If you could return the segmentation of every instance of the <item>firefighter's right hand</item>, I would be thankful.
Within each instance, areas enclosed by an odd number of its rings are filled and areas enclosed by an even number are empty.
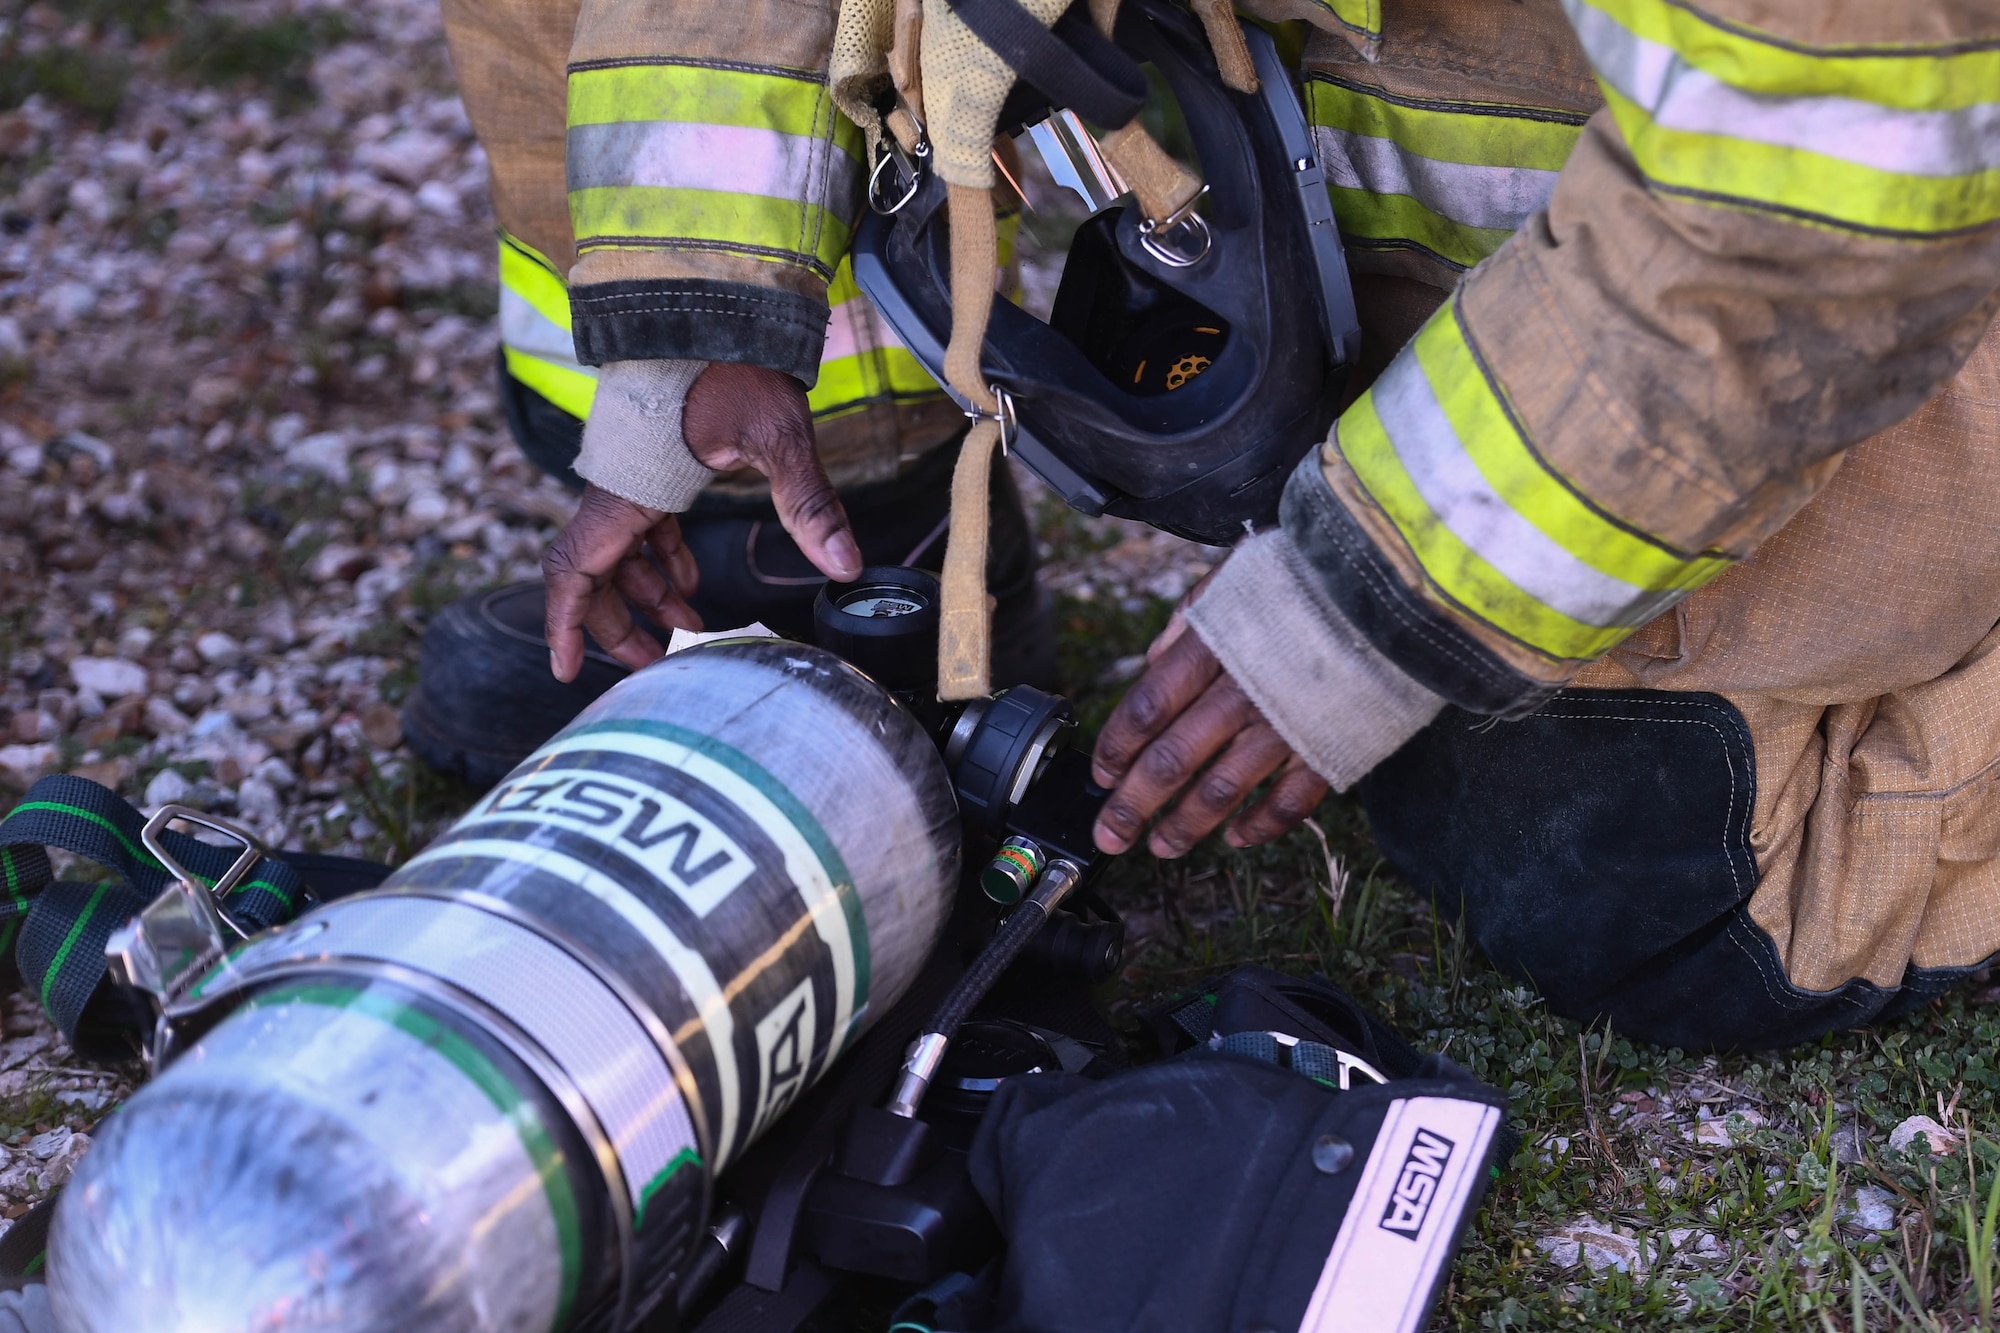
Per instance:
[[[583,665],[585,629],[614,659],[636,671],[664,655],[659,642],[635,622],[626,600],[661,627],[701,630],[702,621],[685,599],[698,587],[699,575],[693,556],[682,540],[676,516],[632,502],[593,485],[587,487],[575,516],[544,553],[542,564],[546,588],[545,635],[551,651],[551,672],[562,681],[574,680]],[[649,550],[659,566],[646,559]]]
[[[809,561],[829,578],[844,582],[858,578],[863,566],[861,553],[842,505],[819,458],[804,387],[788,373],[746,364],[716,362],[708,365],[690,387],[683,410],[682,432],[689,450],[700,464],[721,473],[748,466],[767,477],[778,518]]]

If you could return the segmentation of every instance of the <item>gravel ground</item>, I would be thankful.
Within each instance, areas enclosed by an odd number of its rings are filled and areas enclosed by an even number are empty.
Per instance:
[[[466,591],[526,578],[573,501],[515,454],[495,405],[494,252],[482,157],[454,94],[434,0],[375,0],[344,7],[231,0],[78,0],[0,9],[0,359],[0,805],[44,772],[80,772],[149,807],[176,800],[237,818],[269,843],[399,860],[423,844],[472,798],[407,759],[396,717],[426,618]],[[1695,1060],[1552,1020],[1531,993],[1497,977],[1377,867],[1352,807],[1333,805],[1334,851],[1301,835],[1263,853],[1204,850],[1177,867],[1132,862],[1120,894],[1134,933],[1126,1003],[1239,957],[1339,974],[1419,1035],[1509,1088],[1529,1138],[1474,1239],[1438,1322],[1453,1327],[1619,1326],[1624,1305],[1700,1327],[1783,1327],[1832,1305],[1843,1270],[1911,1275],[1912,1306],[1977,1284],[1947,1239],[1963,1188],[1949,1152],[1996,1101],[1987,990],[1945,1013],[1785,1059]],[[1171,603],[1208,569],[1216,553],[1128,524],[1080,519],[1031,486],[1063,625],[1064,671],[1088,721],[1100,719]],[[15,994],[0,1021],[0,1218],[13,1219],[67,1175],[97,1117],[131,1089],[129,1074],[77,1062],[28,996]],[[1028,222],[1029,293],[1045,304],[1065,221]]]
[[[435,6],[422,0],[380,0],[358,9],[229,8],[248,33],[306,29],[337,14],[340,40],[300,63],[308,97],[246,83],[202,87],[161,50],[99,27],[92,51],[131,63],[129,89],[108,124],[41,94],[0,118],[1,169],[12,179],[0,249],[0,349],[9,382],[0,404],[1,639],[5,641],[0,782],[20,788],[44,771],[81,772],[151,806],[177,799],[237,817],[274,845],[382,852],[379,826],[346,790],[368,776],[393,778],[399,737],[393,705],[422,617],[466,589],[527,577],[571,501],[515,454],[496,412],[493,242],[482,156],[453,91]],[[23,48],[82,42],[92,31],[38,4],[7,35]]]

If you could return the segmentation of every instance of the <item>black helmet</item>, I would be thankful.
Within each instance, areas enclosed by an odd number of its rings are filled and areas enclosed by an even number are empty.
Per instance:
[[[1132,205],[1106,207],[1077,230],[1047,325],[997,296],[982,351],[982,368],[1012,420],[1007,445],[1076,509],[1138,519],[1193,540],[1222,544],[1275,517],[1282,488],[1298,460],[1327,437],[1360,338],[1353,299],[1332,209],[1307,126],[1270,37],[1254,26],[1244,26],[1262,90],[1246,95],[1224,85],[1200,24],[1166,0],[1126,0],[1111,45],[1073,8],[1052,31],[1118,84],[1145,83],[1137,61],[1154,65],[1180,104],[1206,185],[1202,214],[1186,212],[1157,229]],[[857,282],[905,344],[941,384],[951,316],[944,186],[916,160],[899,152],[879,163],[851,257]],[[1051,98],[1022,77],[1001,116],[1003,132],[1047,117]],[[953,0],[962,18],[995,0]]]

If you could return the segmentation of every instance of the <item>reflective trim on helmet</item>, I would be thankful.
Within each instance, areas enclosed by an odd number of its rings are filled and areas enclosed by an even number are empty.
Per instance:
[[[828,291],[832,311],[817,384],[808,394],[808,404],[815,420],[828,420],[883,403],[908,402],[943,397],[943,391],[856,285],[848,262],[844,258]]]
[[[835,109],[819,72],[660,61],[576,65],[569,72],[566,152],[571,216],[580,252],[602,248],[704,249],[796,264],[829,279],[846,246],[861,196],[863,147],[859,130]]]
[[[1460,103],[1403,97],[1321,73],[1306,83],[1306,108],[1343,239],[1359,249],[1416,246],[1459,268],[1469,268],[1491,253],[1534,212],[1545,206],[1558,172],[1575,144],[1585,117],[1553,109],[1486,103]]]
[[[1337,425],[1337,445],[1362,484],[1401,534],[1432,583],[1461,608],[1518,641],[1559,659],[1594,659],[1685,594],[1727,568],[1728,559],[1715,553],[1688,554],[1601,511],[1535,452],[1471,345],[1454,296]]]
[[[503,232],[499,238],[500,334],[508,374],[566,412],[580,419],[587,416],[597,388],[595,370],[580,365],[575,359],[568,294],[562,279],[545,257],[524,242]]]
[[[1721,22],[1661,0],[1566,0],[1563,4],[1598,75],[1611,111],[1642,173],[1656,187],[1729,206],[1776,210],[1825,224],[1897,235],[1922,236],[1962,230],[2000,221],[2000,50],[1897,47],[1815,49]]]

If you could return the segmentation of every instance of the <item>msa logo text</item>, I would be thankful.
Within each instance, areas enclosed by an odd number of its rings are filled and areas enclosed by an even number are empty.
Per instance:
[[[1433,1203],[1439,1182],[1455,1148],[1453,1141],[1420,1126],[1405,1157],[1387,1207],[1379,1223],[1381,1228],[1415,1240]]]
[[[749,1137],[754,1137],[783,1113],[806,1085],[816,1034],[816,1012],[811,979],[807,978],[754,1025],[760,1071],[757,1109]]]
[[[599,778],[536,775],[495,791],[479,811],[480,818],[529,816],[555,820],[579,830],[640,863],[670,887],[699,915],[704,916],[753,873],[754,865],[740,846],[711,821],[667,793]]]

